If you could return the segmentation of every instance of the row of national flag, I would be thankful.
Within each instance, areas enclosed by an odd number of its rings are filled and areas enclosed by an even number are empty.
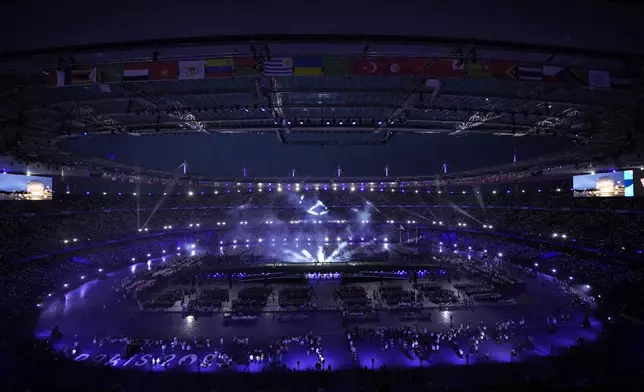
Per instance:
[[[633,84],[633,79],[642,78],[642,73],[620,75],[607,71],[544,65],[524,64],[507,61],[485,61],[471,62],[460,59],[428,58],[354,58],[284,57],[259,60],[248,57],[237,57],[199,60],[179,61],[140,62],[100,65],[96,67],[88,67],[68,68],[48,71],[48,85],[53,86],[117,83],[123,82],[229,78],[240,76],[385,76],[412,76],[434,78],[488,78],[534,82],[585,85],[601,88],[627,88]]]

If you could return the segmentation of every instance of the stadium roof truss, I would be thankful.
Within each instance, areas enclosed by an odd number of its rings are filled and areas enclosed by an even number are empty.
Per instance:
[[[4,125],[3,138],[12,155],[27,157],[36,154],[53,164],[71,164],[79,160],[64,151],[64,141],[90,134],[118,134],[134,136],[151,136],[161,134],[207,134],[264,133],[275,134],[283,144],[386,144],[395,136],[407,133],[424,134],[446,134],[459,138],[474,133],[508,137],[549,136],[572,138],[592,154],[621,149],[633,143],[641,123],[641,107],[644,95],[639,87],[623,90],[488,78],[432,78],[413,76],[247,76],[223,78],[93,84],[52,88],[16,81],[16,73],[0,77],[0,128]]]

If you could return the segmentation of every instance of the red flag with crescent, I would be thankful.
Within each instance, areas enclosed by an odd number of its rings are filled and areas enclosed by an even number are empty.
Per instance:
[[[371,58],[373,59],[357,59],[354,65],[354,75],[363,76],[378,76],[382,75],[382,70],[379,64],[380,63],[379,59]]]

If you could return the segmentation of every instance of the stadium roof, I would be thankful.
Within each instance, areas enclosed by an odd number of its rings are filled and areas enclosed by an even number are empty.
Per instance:
[[[21,69],[7,69],[0,79],[0,125],[4,125],[3,138],[9,153],[23,160],[70,166],[87,165],[110,172],[126,172],[134,169],[99,159],[76,156],[65,149],[65,140],[99,134],[127,135],[135,137],[172,134],[273,133],[283,144],[334,145],[382,145],[402,134],[445,134],[461,138],[473,133],[507,137],[551,137],[573,139],[577,149],[512,168],[516,171],[549,163],[578,162],[617,156],[635,150],[641,125],[638,107],[644,97],[642,68],[626,66],[611,56],[601,58],[602,53],[570,51],[573,55],[561,55],[558,62],[541,47],[526,47],[535,51],[527,53],[517,46],[454,46],[444,42],[433,44],[431,54],[409,52],[409,46],[379,51],[379,44],[336,47],[294,39],[293,45],[281,43],[259,45],[237,38],[248,45],[232,54],[227,47],[212,51],[212,55],[196,55],[198,47],[181,56],[180,49],[169,44],[163,55],[154,49],[145,56],[123,57],[121,52],[97,62],[91,48],[76,48],[79,57],[39,57],[33,53],[19,53],[9,57],[14,67],[17,55],[27,59]]]

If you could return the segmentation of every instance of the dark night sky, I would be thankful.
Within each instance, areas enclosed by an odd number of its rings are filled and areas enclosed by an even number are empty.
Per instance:
[[[107,136],[92,136],[68,141],[67,148],[76,152],[107,158],[113,153],[116,161],[161,170],[176,171],[184,159],[189,162],[189,172],[224,177],[241,175],[242,167],[246,164],[249,176],[287,176],[294,166],[299,176],[333,176],[338,164],[342,164],[343,174],[347,176],[382,176],[385,165],[389,165],[392,175],[418,175],[438,173],[445,159],[452,172],[488,166],[511,163],[514,148],[520,161],[562,148],[570,148],[571,142],[564,139],[548,137],[535,137],[523,138],[482,135],[469,135],[462,137],[451,137],[444,135],[399,135],[386,146],[345,147],[329,146],[286,146],[281,144],[275,135],[164,135],[151,137]]]

